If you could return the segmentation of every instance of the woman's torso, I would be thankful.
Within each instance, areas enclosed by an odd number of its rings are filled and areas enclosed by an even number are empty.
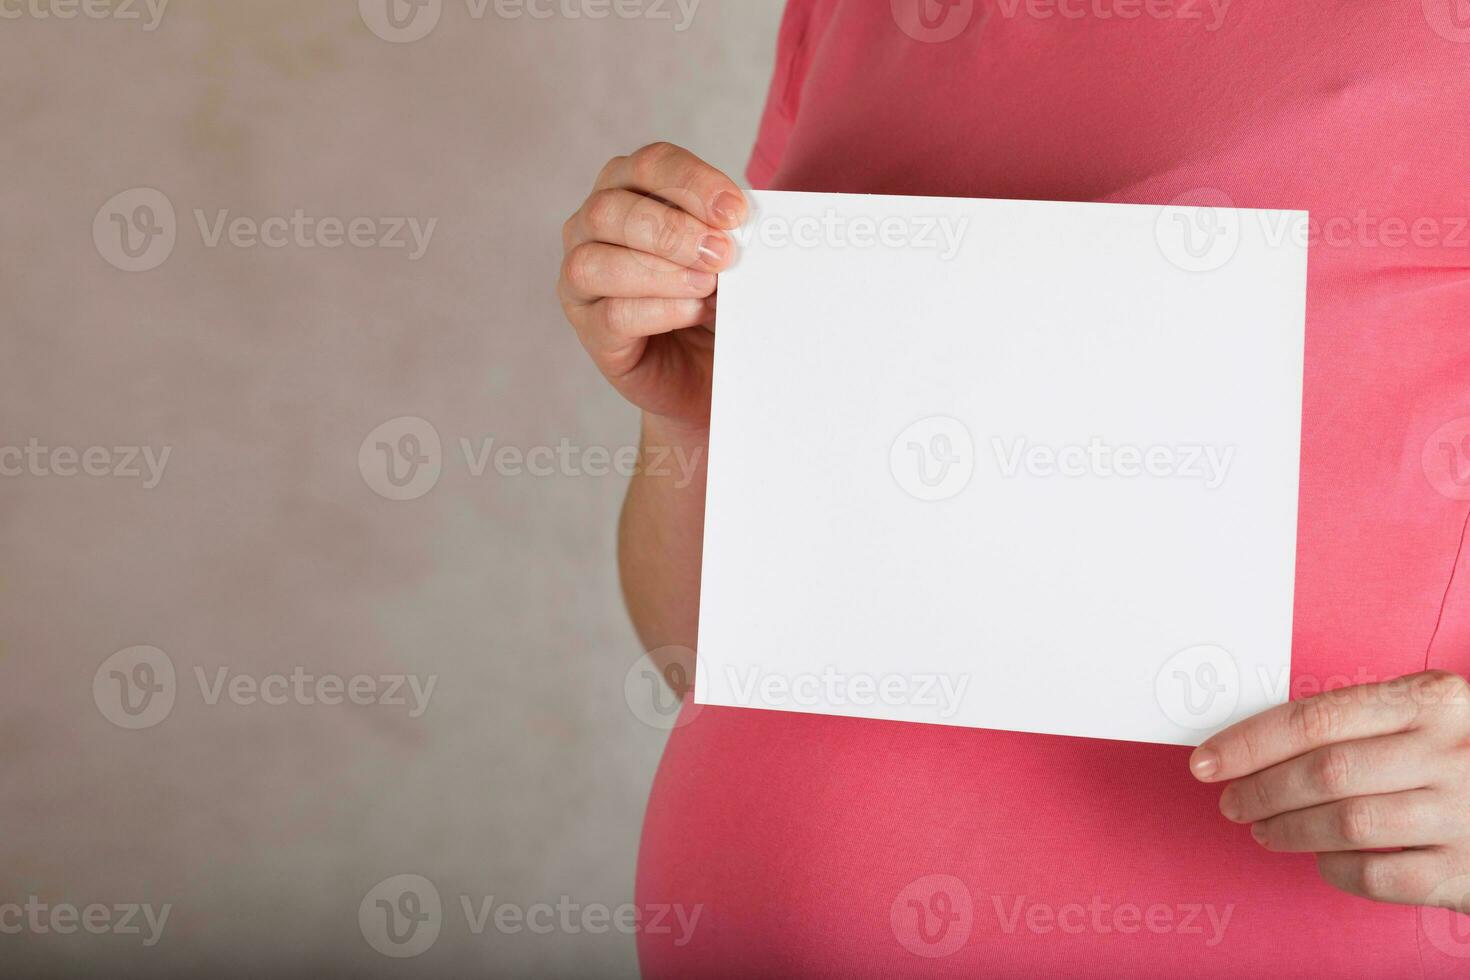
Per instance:
[[[1470,28],[1455,0],[1375,2],[1044,0],[792,0],[783,25],[775,80],[750,173],[755,185],[795,190],[1151,203],[1214,203],[1311,210],[1312,227],[1292,694],[1444,667],[1470,674],[1470,571],[1457,576],[1470,498]],[[642,933],[639,952],[646,975],[957,976],[1449,976],[1469,972],[1470,935],[1452,933],[1449,913],[1373,904],[1327,888],[1309,855],[1268,854],[1217,812],[1218,790],[1190,780],[1182,748],[703,707],[672,733],[649,803],[639,862],[638,902],[702,907],[692,935]]]

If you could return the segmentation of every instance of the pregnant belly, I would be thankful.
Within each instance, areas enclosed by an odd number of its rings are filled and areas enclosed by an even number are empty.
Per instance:
[[[1226,977],[1249,976],[1422,977],[1421,945],[1433,954],[1415,909],[1374,904],[1334,891],[1319,880],[1313,856],[1269,854],[1217,812],[1218,789],[1196,784],[1186,772],[1188,749],[749,710],[686,706],[686,723],[672,732],[649,802],[639,858],[638,904],[679,910],[662,920],[687,927],[643,930],[638,940],[645,977],[798,976],[1032,976]]]

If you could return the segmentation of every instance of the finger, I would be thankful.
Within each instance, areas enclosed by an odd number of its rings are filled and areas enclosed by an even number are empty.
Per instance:
[[[572,220],[563,244],[569,249],[587,242],[600,242],[628,247],[642,253],[667,259],[677,265],[717,271],[727,266],[733,256],[733,243],[729,237],[687,213],[653,198],[622,189],[606,189],[593,193]]]
[[[1345,892],[1375,901],[1398,904],[1425,905],[1431,900],[1439,886],[1453,877],[1446,856],[1438,847],[1387,853],[1379,852],[1339,852],[1318,854],[1317,858],[1320,875],[1328,884]]]
[[[622,349],[632,341],[658,334],[700,325],[712,319],[714,314],[712,303],[709,299],[628,298],[608,298],[583,308],[573,321],[584,344],[595,353]]]
[[[1416,847],[1443,844],[1461,834],[1446,815],[1447,807],[1441,794],[1433,790],[1413,790],[1407,792],[1375,796],[1356,797],[1276,816],[1252,825],[1252,834],[1263,847],[1273,852],[1327,852],[1399,847]]]
[[[1418,713],[1408,692],[1409,677],[1395,681],[1345,688],[1274,707],[1247,719],[1204,741],[1191,756],[1190,767],[1196,777],[1207,782],[1241,778],[1325,745],[1397,733],[1413,727]]]
[[[714,292],[718,278],[709,272],[681,267],[670,261],[650,256],[637,257],[631,249],[600,243],[585,243],[568,252],[563,264],[560,287],[564,299],[574,303],[588,304],[606,297],[632,298],[649,297],[680,298],[703,298]]]
[[[1429,786],[1434,781],[1437,752],[1419,733],[1406,733],[1325,746],[1233,782],[1221,793],[1220,812],[1236,823],[1251,823],[1281,814],[1347,798],[1405,791]]]
[[[599,175],[594,189],[620,188],[662,197],[712,227],[729,230],[739,227],[748,213],[747,203],[738,185],[726,175],[683,148],[667,143],[653,143],[628,156],[615,158],[607,164]]]

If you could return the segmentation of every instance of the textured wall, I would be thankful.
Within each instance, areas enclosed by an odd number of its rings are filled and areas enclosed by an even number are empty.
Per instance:
[[[556,926],[551,934],[470,928],[459,901],[615,907],[630,900],[640,816],[664,736],[625,704],[623,679],[639,653],[616,592],[612,532],[624,482],[601,457],[636,438],[636,419],[587,364],[553,300],[560,227],[606,157],[660,137],[685,143],[738,174],[752,139],[773,55],[779,0],[704,0],[696,6],[623,0],[640,17],[570,18],[598,0],[539,0],[550,18],[511,17],[520,4],[433,0],[399,31],[376,0],[174,0],[156,24],[145,1],[68,8],[65,0],[0,0],[0,525],[0,959],[7,972],[154,974],[331,968],[360,975],[628,976],[637,972],[631,936]],[[438,940],[413,960],[380,956],[365,938],[358,908],[377,883],[400,873],[425,876],[444,902]],[[476,471],[489,439],[495,449],[563,448],[518,473],[513,454]],[[438,14],[434,29],[416,42],[390,43],[372,32],[411,36]],[[398,459],[401,487],[388,480],[380,442]],[[157,943],[143,910],[158,915],[171,906]]]

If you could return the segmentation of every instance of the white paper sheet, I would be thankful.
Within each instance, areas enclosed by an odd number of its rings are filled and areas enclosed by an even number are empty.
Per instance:
[[[740,234],[741,259],[721,277],[696,692],[698,703],[1187,745],[1285,698],[1289,677],[1296,535],[1307,251],[1304,213],[1177,207],[752,192],[756,213]]]

